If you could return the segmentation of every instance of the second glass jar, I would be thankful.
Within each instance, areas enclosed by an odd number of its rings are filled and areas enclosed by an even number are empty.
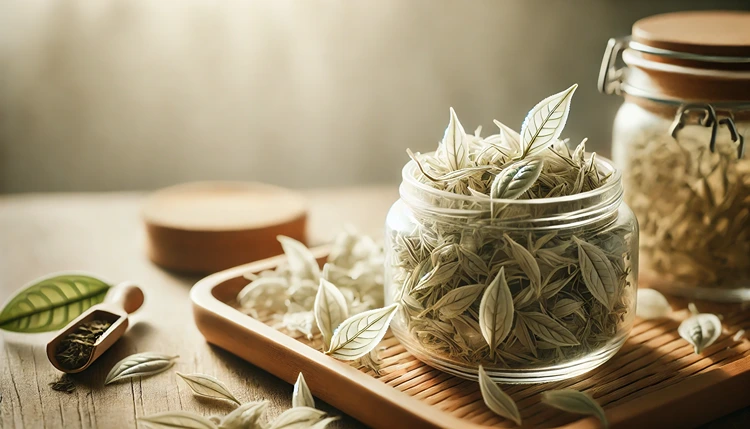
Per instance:
[[[633,324],[638,267],[638,226],[632,211],[622,201],[623,192],[620,175],[608,160],[598,159],[597,168],[609,176],[605,185],[595,190],[571,196],[534,200],[491,200],[482,197],[457,195],[432,188],[416,180],[417,167],[413,161],[404,166],[400,200],[391,208],[386,221],[386,303],[398,302],[401,308],[391,324],[392,330],[406,348],[420,360],[454,375],[475,379],[480,363],[494,380],[509,383],[528,383],[559,380],[577,376],[604,363],[622,346]],[[485,293],[491,286],[508,292],[486,297]],[[498,299],[494,305],[481,308],[483,299]]]

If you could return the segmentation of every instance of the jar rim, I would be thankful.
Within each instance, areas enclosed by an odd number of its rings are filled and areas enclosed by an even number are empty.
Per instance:
[[[581,201],[594,197],[598,197],[622,186],[622,175],[620,170],[616,168],[613,162],[607,158],[596,155],[596,164],[598,169],[607,173],[611,173],[606,182],[600,187],[592,190],[570,195],[548,198],[524,199],[493,199],[470,195],[463,195],[437,189],[417,179],[418,166],[414,160],[408,161],[402,169],[402,185],[406,184],[410,187],[424,192],[432,196],[460,201],[476,203],[480,205],[492,203],[510,206],[537,206],[547,204],[555,204]],[[452,210],[470,211],[465,209],[454,209]],[[402,199],[404,192],[402,187],[401,193]],[[434,152],[429,152],[424,155],[434,154]]]

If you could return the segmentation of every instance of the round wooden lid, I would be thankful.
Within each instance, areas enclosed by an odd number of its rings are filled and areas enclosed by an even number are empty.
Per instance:
[[[745,57],[750,56],[750,12],[738,11],[693,11],[663,14],[647,17],[636,22],[632,29],[632,40],[652,47],[695,54],[717,56],[732,56]]]
[[[230,182],[195,182],[170,187],[155,192],[146,199],[142,212],[147,232],[149,257],[155,264],[177,271],[204,274],[218,271],[256,260],[283,253],[276,237],[284,234],[305,243],[306,203],[300,195],[284,188],[258,183]]]

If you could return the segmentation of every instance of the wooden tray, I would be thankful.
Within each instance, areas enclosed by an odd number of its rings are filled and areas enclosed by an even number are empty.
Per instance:
[[[290,383],[294,383],[299,372],[303,372],[313,394],[370,426],[377,428],[465,428],[514,427],[513,423],[496,416],[483,404],[477,383],[443,373],[415,359],[390,334],[382,341],[384,364],[380,375],[358,369],[320,353],[320,338],[309,341],[302,336],[289,336],[237,310],[235,296],[248,282],[242,274],[271,269],[284,260],[284,255],[236,267],[204,278],[193,287],[191,293],[196,324],[207,341],[231,352]],[[679,337],[676,327],[688,314],[684,302],[679,302],[670,320],[638,321],[624,347],[608,362],[587,374],[566,381],[532,385],[507,385],[502,387],[517,401],[525,427],[597,428],[598,420],[562,413],[539,403],[539,392],[567,387],[589,392],[604,407],[612,428],[676,428],[697,426],[750,404],[750,342],[745,336],[738,342],[732,338],[740,328],[750,328],[750,312],[736,305],[711,308],[709,304],[699,303],[700,310],[717,312],[723,316],[724,331],[721,337],[700,355],[695,355],[690,345]],[[322,259],[327,249],[316,249],[315,255]]]

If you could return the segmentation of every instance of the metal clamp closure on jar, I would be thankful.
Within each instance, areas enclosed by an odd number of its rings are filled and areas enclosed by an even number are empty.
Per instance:
[[[623,56],[627,50],[659,58],[688,61],[709,64],[750,64],[750,57],[705,55],[658,48],[634,41],[629,37],[609,39],[602,61],[598,81],[598,90],[605,94],[626,94],[660,103],[670,104],[678,106],[674,120],[669,131],[671,136],[676,138],[679,131],[687,125],[695,125],[711,128],[709,147],[712,154],[716,149],[716,138],[719,126],[724,126],[729,130],[731,141],[737,143],[737,157],[743,158],[745,150],[745,139],[738,131],[734,120],[735,112],[750,111],[750,103],[688,101],[667,95],[649,88],[649,83],[640,87],[629,82],[628,78],[631,74],[631,70]],[[737,72],[718,70],[717,76],[729,74],[737,75]],[[637,75],[642,83],[646,81],[645,72]],[[696,69],[701,71],[704,76],[711,72],[703,69]],[[670,66],[660,65],[664,69]],[[681,66],[672,66],[675,70]]]

